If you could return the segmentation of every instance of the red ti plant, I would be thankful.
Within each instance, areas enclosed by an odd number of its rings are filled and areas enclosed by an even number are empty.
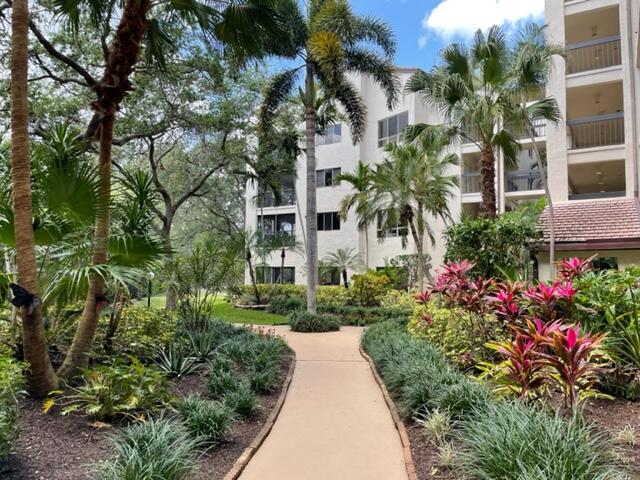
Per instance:
[[[488,305],[493,311],[497,317],[501,319],[507,324],[517,324],[520,319],[524,317],[527,312],[520,297],[521,286],[516,283],[504,283],[499,286],[499,291],[493,296],[487,297]]]
[[[575,257],[564,259],[561,263],[558,273],[560,277],[566,280],[573,280],[580,277],[591,270],[591,261],[598,255],[594,255],[586,259],[582,259]]]
[[[547,348],[540,352],[539,356],[547,366],[551,367],[552,371],[548,378],[558,384],[562,390],[564,398],[564,408],[573,412],[578,403],[585,398],[596,394],[594,387],[598,374],[601,370],[593,361],[601,357],[597,352],[605,338],[605,334],[580,334],[579,326],[574,326],[564,329],[555,329],[540,343]]]
[[[572,285],[570,281],[563,282],[555,281],[551,284],[541,283],[529,286],[527,290],[523,291],[522,295],[528,303],[530,314],[547,322],[552,322],[558,319],[566,318],[570,318],[570,313],[577,290]]]
[[[432,290],[431,288],[427,288],[426,290],[417,294],[416,295],[416,299],[419,304],[425,305],[430,301],[432,294]]]

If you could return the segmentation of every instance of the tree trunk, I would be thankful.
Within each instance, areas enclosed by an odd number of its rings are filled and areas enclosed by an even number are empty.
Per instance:
[[[100,198],[95,231],[93,265],[106,264],[108,248],[110,224],[111,178],[111,151],[115,114],[124,98],[132,88],[129,78],[142,50],[142,43],[147,27],[146,15],[151,6],[151,0],[127,0],[122,10],[122,15],[114,38],[104,74],[99,84],[95,88],[98,98],[91,106],[100,117],[99,192]],[[103,295],[104,286],[101,278],[94,274],[90,280],[89,289],[82,314],[79,321],[72,345],[59,371],[59,375],[65,378],[73,377],[80,368],[86,365],[97,325],[96,296]]]
[[[286,252],[284,246],[281,251],[281,264],[280,279],[280,283],[284,285],[284,274],[285,262]]]
[[[407,222],[409,225],[412,236],[416,246],[416,250],[418,257],[417,271],[418,279],[418,287],[422,292],[424,289],[424,281],[425,275],[430,282],[433,280],[429,271],[426,260],[424,256],[423,243],[416,228],[413,216],[413,211],[407,218]]]
[[[165,270],[169,271],[174,260],[171,238],[171,234],[173,214],[169,212],[166,212],[163,227],[160,232],[163,239],[164,246],[167,251],[165,258]],[[172,311],[176,309],[177,300],[177,296],[172,284],[168,281],[165,292],[165,310]]]
[[[482,148],[480,165],[481,183],[481,194],[482,198],[479,210],[479,214],[481,218],[487,218],[492,219],[496,217],[496,193],[495,180],[496,176],[495,169],[495,156],[492,146],[488,144],[484,144]]]
[[[252,256],[250,251],[247,247],[246,252],[246,259],[248,266],[250,276],[254,291],[257,306],[261,304],[259,292],[257,285],[255,273],[253,269],[252,262]]]
[[[529,129],[532,143],[536,152],[536,158],[538,167],[545,192],[547,203],[549,210],[550,243],[549,258],[549,269],[551,278],[555,278],[555,223],[553,203],[548,183],[545,166],[542,160],[542,156],[539,147],[535,141],[535,128],[529,121]]]
[[[29,156],[28,113],[28,62],[27,58],[29,13],[27,0],[14,0],[12,7],[11,70],[11,137],[12,191],[14,215],[14,231],[16,247],[16,259],[19,284],[34,295],[38,294],[38,282],[32,214],[31,178]],[[41,304],[29,312],[27,308],[21,308],[23,349],[25,361],[29,364],[28,390],[30,394],[40,397],[46,396],[53,390],[57,388],[58,382],[50,361],[43,325]]]
[[[348,273],[346,269],[344,269],[342,270],[342,274],[344,285],[344,286],[347,290],[349,288],[348,281]]]
[[[368,229],[368,225],[367,225],[364,230],[365,236],[365,266],[368,271],[369,268],[369,244]]]
[[[316,289],[318,281],[317,260],[317,216],[316,193],[316,166],[315,147],[316,125],[316,113],[313,101],[310,101],[314,90],[313,67],[311,63],[306,64],[305,94],[308,104],[305,110],[306,138],[306,151],[307,163],[306,167],[307,187],[306,223],[307,231],[306,253],[307,257],[307,309],[309,313],[316,313]]]

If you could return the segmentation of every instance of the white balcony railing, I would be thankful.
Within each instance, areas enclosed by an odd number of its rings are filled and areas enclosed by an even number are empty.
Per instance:
[[[621,51],[620,36],[612,36],[604,38],[586,41],[567,46],[566,59],[567,74],[571,74],[588,71],[596,70],[618,65],[621,65]]]
[[[525,171],[507,172],[505,175],[505,192],[525,192],[529,191],[540,190],[544,188],[541,178],[540,171]]]
[[[568,142],[568,146],[569,150],[624,144],[625,140],[624,125],[624,112],[617,112],[619,113],[579,118],[567,121],[568,131],[569,135]]]
[[[463,173],[461,176],[461,192],[464,194],[480,193],[481,189],[481,176],[479,172],[471,172],[469,173]]]
[[[295,189],[289,188],[285,188],[281,190],[281,195],[279,200],[277,200],[273,192],[269,191],[262,192],[257,199],[258,207],[266,208],[270,207],[274,207],[287,206],[295,205],[296,198],[295,193]]]

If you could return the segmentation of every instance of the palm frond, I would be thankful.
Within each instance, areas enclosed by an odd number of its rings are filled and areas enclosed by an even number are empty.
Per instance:
[[[369,49],[354,47],[346,50],[346,62],[348,70],[371,76],[376,83],[380,86],[385,96],[387,103],[387,108],[393,109],[399,100],[400,83],[395,71],[395,67],[390,59],[381,58],[375,51]]]
[[[366,130],[366,118],[367,110],[363,100],[354,85],[345,78],[336,88],[334,93],[336,98],[344,108],[348,118],[353,142],[355,144],[363,138]]]
[[[265,90],[262,103],[260,107],[258,116],[260,128],[264,132],[268,131],[271,127],[275,116],[278,109],[291,95],[297,80],[299,68],[284,71],[275,75],[271,80]]]

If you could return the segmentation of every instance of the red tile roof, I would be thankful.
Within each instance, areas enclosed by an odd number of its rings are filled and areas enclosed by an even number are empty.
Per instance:
[[[640,206],[637,199],[623,198],[625,199],[613,199],[565,202],[554,204],[556,243],[607,242],[615,242],[640,239]],[[549,242],[549,210],[547,206],[540,219],[541,227],[544,233],[545,242]]]

